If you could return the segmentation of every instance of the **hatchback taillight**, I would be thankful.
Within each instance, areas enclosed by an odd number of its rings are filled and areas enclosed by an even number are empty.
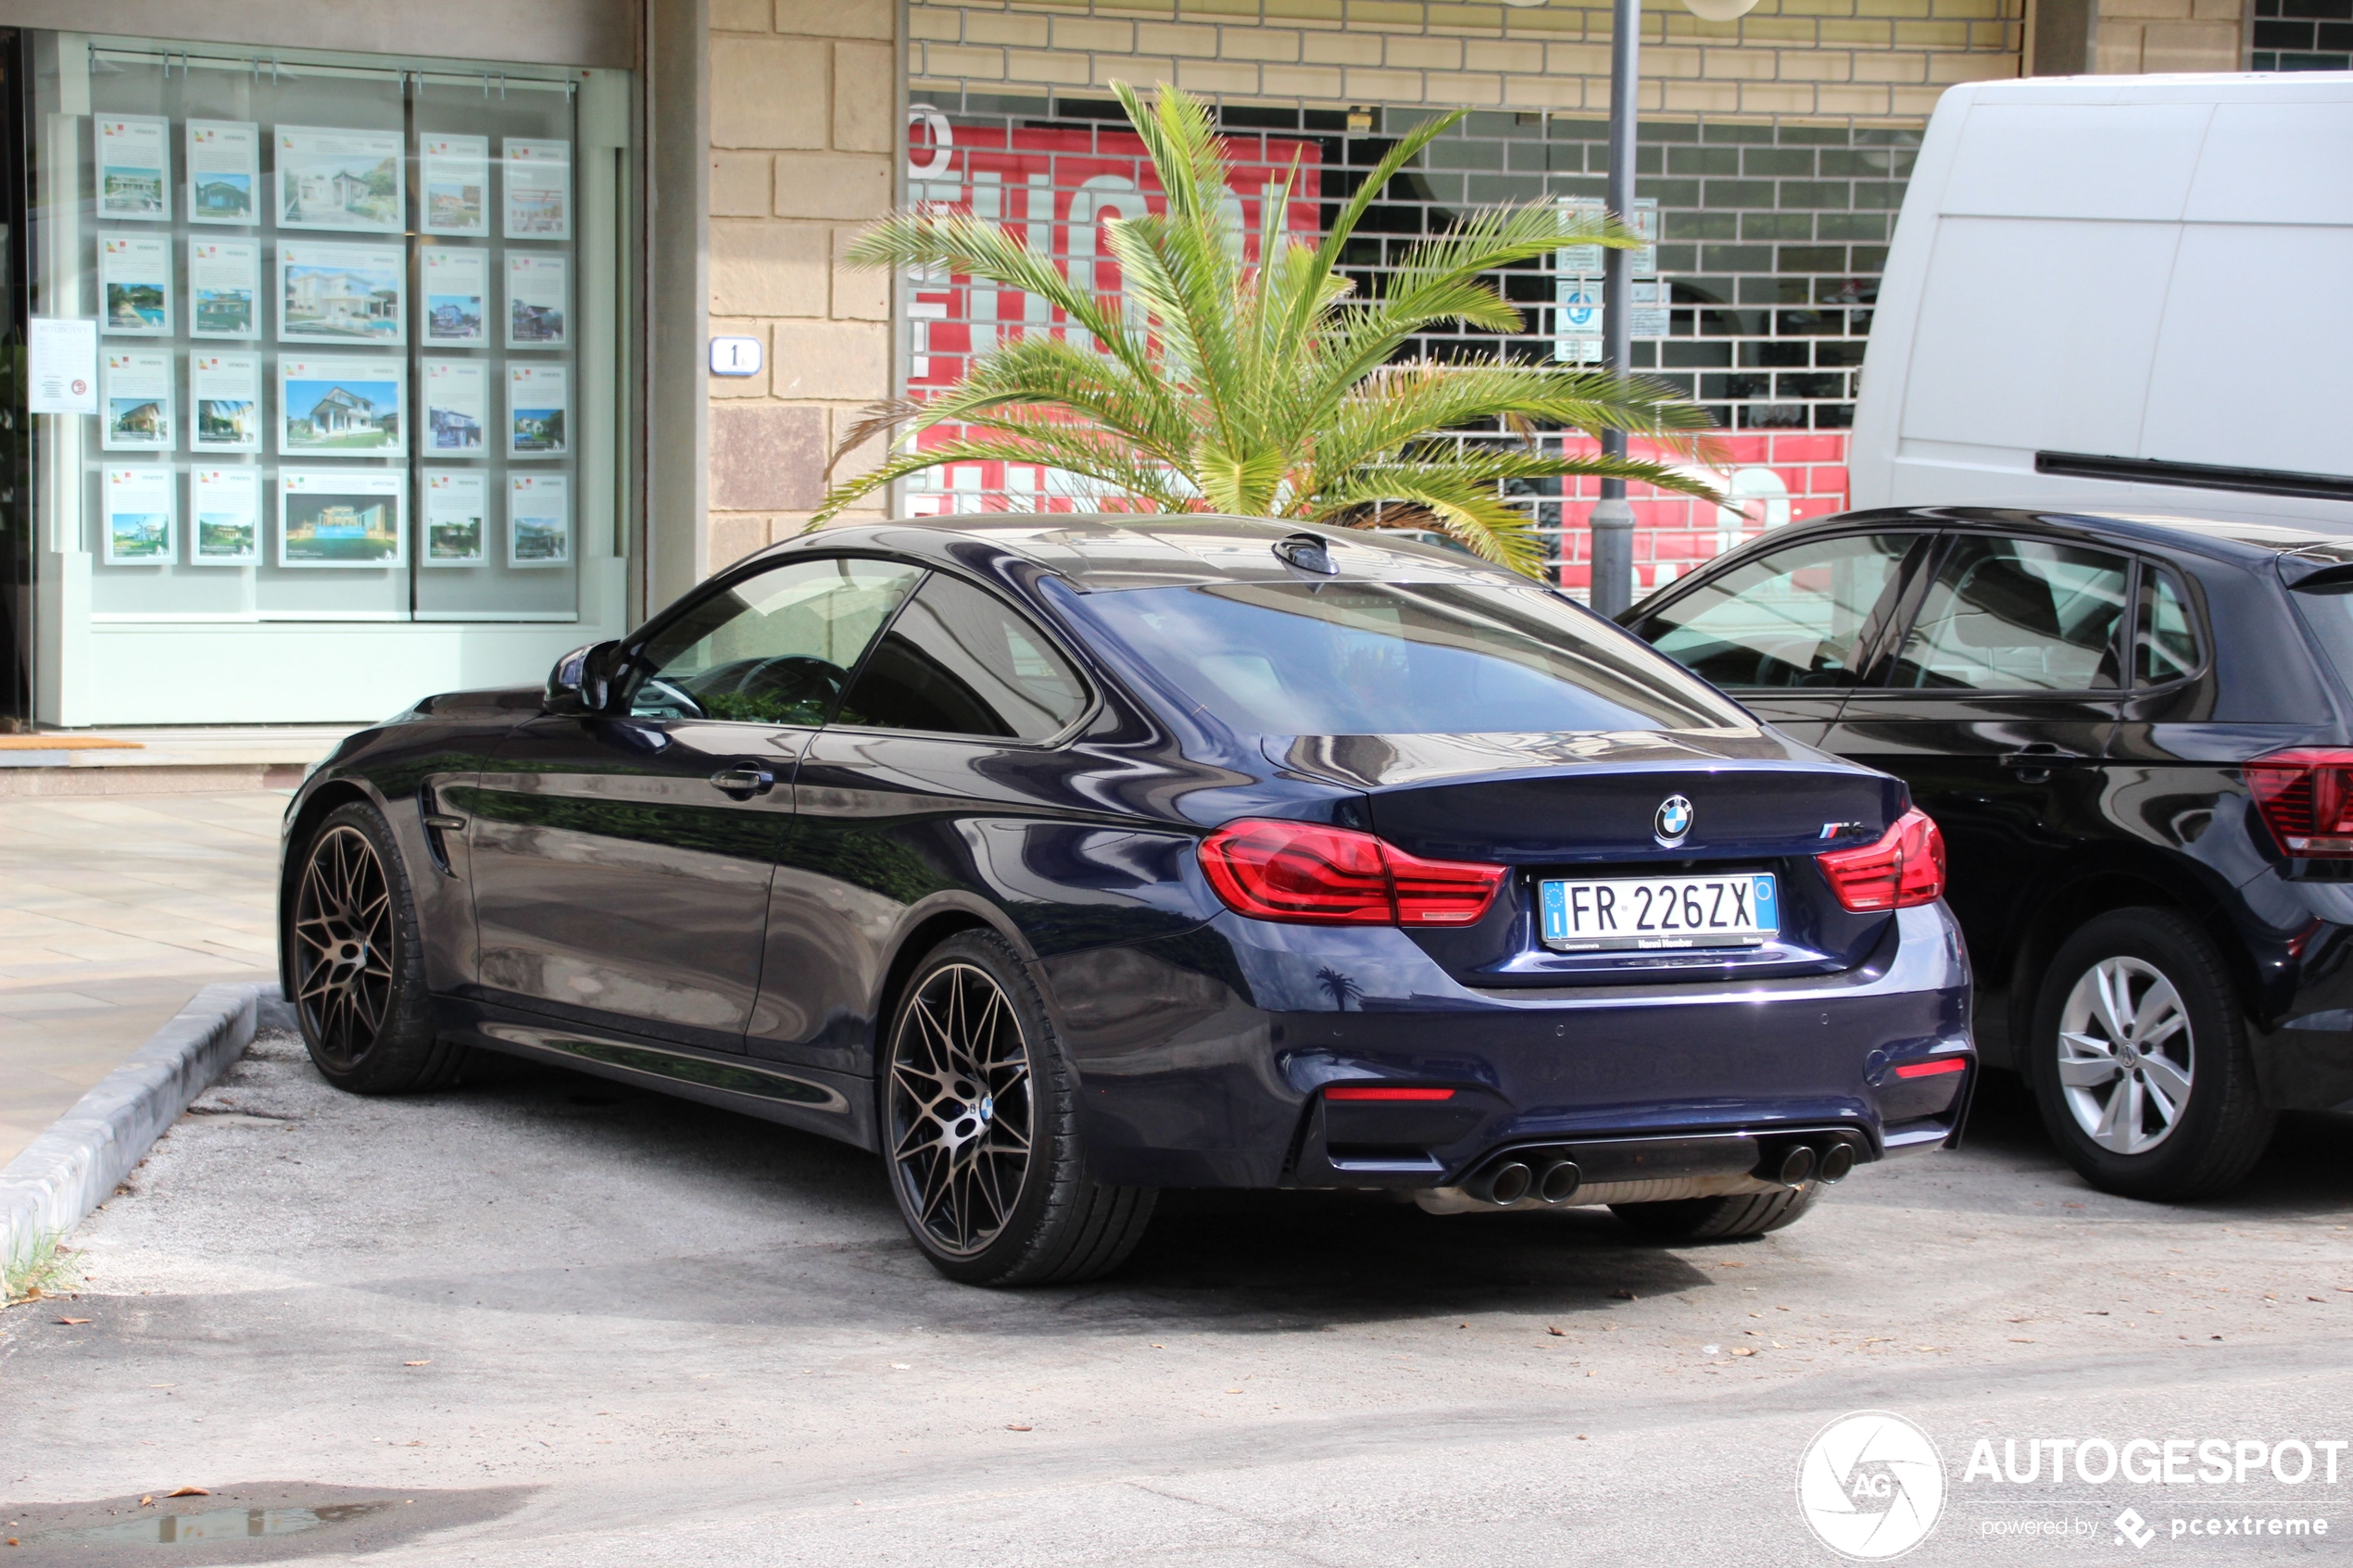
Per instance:
[[[1821,854],[1818,859],[1841,905],[1853,912],[1872,912],[1928,904],[1942,897],[1945,882],[1945,852],[1941,833],[1931,819],[1917,809],[1906,811],[1878,842],[1867,847]]]
[[[1310,823],[1265,820],[1245,820],[1227,824],[1202,842],[1198,852],[1204,872],[1218,896],[1234,910],[1254,918],[1290,922],[1460,926],[1474,923],[1486,913],[1509,871],[1501,865],[1428,860],[1406,854],[1369,834]]]
[[[2266,755],[2244,764],[2244,773],[2260,815],[2283,853],[2295,858],[2320,859],[2353,858],[2353,750],[2334,748],[2296,748]]]

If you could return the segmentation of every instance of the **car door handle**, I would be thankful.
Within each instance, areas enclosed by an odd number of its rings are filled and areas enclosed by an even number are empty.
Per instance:
[[[2055,770],[2077,767],[2087,763],[2092,759],[2082,755],[2065,751],[2055,746],[2038,744],[2004,755],[2001,760],[2022,783],[2032,784],[2047,782]]]
[[[775,775],[765,767],[756,764],[741,764],[712,774],[710,781],[712,785],[734,798],[747,799],[753,796],[768,793],[776,783]]]

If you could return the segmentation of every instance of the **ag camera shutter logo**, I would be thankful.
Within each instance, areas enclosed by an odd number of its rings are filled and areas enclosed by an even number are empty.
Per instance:
[[[1833,1551],[1852,1560],[1876,1562],[1902,1556],[1929,1536],[1941,1512],[1945,1488],[1944,1463],[1934,1444],[1917,1424],[1888,1411],[1861,1411],[1840,1417],[1816,1435],[1800,1461],[1796,1486],[1799,1509],[1816,1537]]]

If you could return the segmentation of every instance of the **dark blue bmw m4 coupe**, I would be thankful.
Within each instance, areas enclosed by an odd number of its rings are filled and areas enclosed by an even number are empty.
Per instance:
[[[1382,1189],[1440,1213],[1605,1204],[1641,1234],[1687,1242],[1780,1227],[1856,1164],[1954,1139],[1974,1074],[1966,952],[1943,903],[1943,842],[1896,779],[1794,744],[1686,671],[1556,593],[1463,556],[1378,535],[1187,516],[968,518],[832,529],[728,568],[629,637],[570,654],[542,689],[446,694],[350,738],[304,783],[288,812],[282,896],[283,975],[319,1070],[346,1089],[384,1094],[449,1082],[472,1048],[522,1054],[820,1132],[881,1153],[910,1235],[948,1276],[1000,1286],[1076,1281],[1112,1269],[1137,1245],[1162,1186]]]

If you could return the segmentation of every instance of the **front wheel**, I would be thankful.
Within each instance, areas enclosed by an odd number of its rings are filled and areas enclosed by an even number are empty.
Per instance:
[[[2030,1047],[2029,1073],[2045,1124],[2068,1159],[2091,1185],[2111,1193],[2151,1200],[2187,1201],[2217,1196],[2236,1185],[2263,1155],[2275,1120],[2260,1102],[2240,1009],[2218,951],[2199,929],[2173,910],[2146,908],[2113,911],[2088,922],[2060,948],[2041,987]]]
[[[963,1283],[998,1286],[1070,1284],[1098,1277],[1122,1263],[1141,1238],[1157,1198],[1152,1190],[1108,1185],[1088,1174],[1077,1132],[1074,1077],[1028,972],[1009,945],[993,932],[969,931],[950,938],[927,956],[910,981],[895,1016],[880,1089],[885,1153],[899,1210],[912,1237],[940,1273]]]
[[[1798,1187],[1766,1193],[1748,1193],[1678,1200],[1611,1204],[1613,1214],[1648,1240],[1674,1244],[1738,1239],[1778,1230],[1794,1223],[1806,1213],[1818,1195],[1818,1185],[1810,1181]]]
[[[389,826],[372,804],[355,800],[328,812],[303,847],[295,898],[283,936],[296,989],[293,1000],[308,1053],[322,1075],[337,1087],[362,1094],[389,1094],[437,1086],[454,1077],[462,1048],[438,1040],[432,1022],[419,925],[409,881]]]

